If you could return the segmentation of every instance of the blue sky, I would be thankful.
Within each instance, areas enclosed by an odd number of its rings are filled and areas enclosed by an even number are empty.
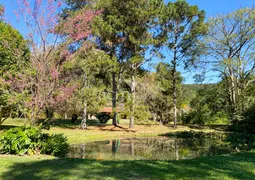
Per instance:
[[[255,0],[187,0],[188,3],[192,5],[197,5],[201,10],[205,10],[206,11],[207,17],[214,16],[218,14],[224,14],[229,13],[240,8],[245,7],[250,7],[255,6]],[[165,2],[169,2],[169,0],[165,0]]]
[[[192,5],[197,5],[201,10],[205,10],[206,12],[207,18],[214,16],[218,14],[226,14],[236,10],[240,8],[246,7],[250,7],[255,6],[255,0],[187,0],[188,3]],[[24,26],[21,25],[23,24],[18,24],[16,20],[16,18],[14,14],[14,10],[17,10],[16,0],[0,0],[0,4],[4,5],[6,10],[5,15],[6,21],[10,23],[10,24],[21,32],[21,33],[25,31]],[[194,74],[194,72],[190,73],[187,73],[183,74],[186,80],[185,83],[192,83],[193,81],[192,77]],[[215,78],[210,80],[210,82],[214,82],[217,81],[217,77],[215,80]],[[165,0],[165,2],[169,2],[169,0]]]
[[[205,10],[206,14],[206,18],[209,18],[215,16],[219,14],[227,14],[241,8],[247,7],[251,7],[255,6],[255,0],[186,0],[189,4],[198,6],[200,10]],[[204,83],[214,83],[218,81],[218,75],[214,72],[211,72],[207,73],[207,78]],[[185,83],[189,84],[195,82],[193,81],[193,77],[197,72],[187,72],[183,73],[182,74],[185,79]],[[173,2],[173,0],[165,0],[165,2]],[[185,72],[180,68],[178,69],[182,72]]]
[[[187,0],[187,2],[193,5],[196,5],[201,9],[206,11],[207,17],[213,16],[215,15],[224,13],[225,14],[233,11],[238,9],[242,7],[250,7],[255,6],[255,0]],[[6,17],[7,21],[11,23],[14,26],[18,28],[17,26],[15,14],[14,16],[13,12],[16,8],[17,10],[16,0],[0,0],[0,4],[2,4],[5,6],[6,12]],[[169,2],[169,0],[165,0],[165,2]],[[30,0],[32,1],[34,0]]]

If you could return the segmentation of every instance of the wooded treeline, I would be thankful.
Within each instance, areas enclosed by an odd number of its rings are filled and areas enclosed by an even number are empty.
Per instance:
[[[1,18],[0,23],[0,124],[10,117],[21,117],[29,119],[34,126],[41,119],[52,121],[56,118],[70,118],[74,113],[82,117],[81,127],[85,130],[87,117],[92,114],[97,114],[102,107],[111,106],[112,110],[113,125],[118,126],[118,117],[117,108],[121,108],[120,116],[130,119],[130,128],[133,128],[135,123],[153,123],[167,124],[172,123],[177,128],[177,123],[206,124],[235,124],[234,129],[249,127],[252,117],[246,115],[248,111],[254,113],[254,104],[255,36],[255,10],[251,8],[244,8],[228,14],[215,17],[205,20],[206,12],[181,0],[165,3],[161,0],[65,0],[64,4],[59,0],[54,1],[48,0],[43,3],[39,1],[25,1],[17,0],[18,8],[17,17],[27,17],[23,20],[27,30],[23,36]],[[217,76],[218,84],[185,85],[181,68],[188,72],[197,70],[202,73],[194,76],[199,83],[206,79],[206,71]],[[4,16],[4,8],[0,7],[0,16]],[[149,64],[153,70],[148,70]]]

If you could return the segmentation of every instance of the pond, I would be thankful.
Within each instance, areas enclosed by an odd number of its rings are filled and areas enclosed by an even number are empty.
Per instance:
[[[97,160],[173,160],[190,159],[218,154],[225,154],[234,152],[238,152],[242,150],[248,150],[254,147],[254,142],[249,139],[245,138],[238,141],[236,138],[231,137],[224,135],[209,135],[207,136],[178,138],[174,137],[158,137],[142,138],[120,139],[101,141],[89,142],[80,144],[72,145],[67,156],[69,158],[96,159]],[[229,142],[232,140],[234,142]],[[253,143],[252,145],[249,143]]]

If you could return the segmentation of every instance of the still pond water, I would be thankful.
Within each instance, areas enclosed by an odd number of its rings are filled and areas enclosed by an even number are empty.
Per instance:
[[[70,150],[67,157],[72,158],[92,159],[101,160],[173,160],[190,159],[197,158],[203,156],[208,156],[217,154],[221,154],[240,151],[238,146],[233,145],[230,143],[225,141],[225,138],[218,137],[210,138],[180,138],[158,137],[152,137],[148,138],[143,138],[123,139],[89,142],[75,145],[71,145]]]

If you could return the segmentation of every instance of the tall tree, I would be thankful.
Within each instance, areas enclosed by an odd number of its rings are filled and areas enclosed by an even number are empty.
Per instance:
[[[134,124],[135,106],[136,102],[135,97],[135,93],[136,81],[135,77],[137,69],[141,67],[144,63],[149,61],[153,57],[154,53],[151,47],[154,43],[153,34],[154,20],[158,18],[157,16],[162,9],[161,8],[163,3],[162,1],[140,0],[141,1],[133,0],[135,1],[130,1],[125,4],[128,13],[123,15],[125,18],[123,32],[124,36],[123,37],[123,44],[122,48],[126,55],[128,62],[130,65],[131,73],[130,71],[131,77],[130,87],[131,99],[131,107],[130,111],[131,111],[130,123],[129,128],[134,128]],[[146,57],[145,55],[147,51],[148,55]]]
[[[16,75],[20,71],[21,67],[26,66],[28,62],[29,56],[29,51],[27,43],[19,32],[15,29],[0,19],[0,125],[9,117],[13,115],[13,114],[17,115],[19,104],[17,101],[14,101],[15,96],[17,95],[15,92],[11,91],[11,87],[9,83],[9,78]],[[0,6],[0,16],[5,12],[3,6]]]
[[[78,58],[83,63],[83,67],[79,66],[80,71],[81,69],[82,74],[80,74],[83,78],[80,88],[79,88],[83,95],[81,97],[83,100],[83,118],[81,124],[82,129],[86,129],[86,122],[88,102],[87,96],[85,94],[89,94],[88,82],[89,77],[91,77],[90,73],[89,68],[86,64],[87,56],[89,50],[93,45],[89,41],[89,37],[92,32],[91,24],[93,20],[96,16],[100,14],[100,11],[94,10],[91,6],[87,1],[66,1],[69,6],[68,8],[64,9],[62,18],[57,29],[57,33],[62,35],[65,39],[65,46],[67,46],[71,52],[69,53],[76,63]],[[82,63],[77,63],[81,65]]]
[[[150,82],[150,88],[149,87],[147,91],[149,91],[148,95],[143,99],[147,99],[145,101],[148,106],[150,111],[156,115],[156,120],[160,122],[160,124],[166,124],[170,122],[171,118],[171,112],[168,110],[173,108],[173,102],[171,101],[173,92],[172,84],[173,80],[172,75],[171,77],[172,71],[172,67],[168,64],[160,62],[156,67],[156,73],[150,75],[153,77],[154,74],[155,78],[154,76],[154,82]],[[176,87],[177,85],[177,92],[180,92],[181,88],[181,83],[182,79],[180,75],[180,72],[177,72]],[[179,102],[177,106],[180,106],[180,95],[178,98],[178,102]],[[150,90],[149,89],[153,87],[154,85],[154,88]]]
[[[219,72],[226,85],[226,91],[228,95],[230,107],[229,110],[231,115],[231,119],[234,120],[240,113],[244,111],[245,105],[245,90],[251,83],[255,81],[254,75],[255,71],[255,60],[254,62],[255,54],[255,8],[245,8],[226,15],[220,15],[214,18],[209,21],[210,30],[206,38],[204,39],[205,45],[208,51],[209,59],[206,63],[210,63],[210,67],[215,71]]]
[[[170,57],[169,61],[172,66],[172,74],[173,82],[172,86],[173,90],[173,100],[174,122],[174,127],[177,128],[177,86],[176,88],[177,80],[177,67],[185,65],[186,66],[195,60],[200,55],[197,47],[197,43],[200,37],[207,33],[207,27],[204,22],[205,16],[205,12],[199,10],[197,6],[190,6],[187,2],[182,0],[179,0],[174,3],[170,2],[166,5],[161,17],[161,21],[160,32],[158,37],[164,41],[161,45],[162,49],[168,51]]]
[[[146,61],[151,58],[149,57],[145,58],[145,51],[149,49],[149,45],[152,44],[152,30],[151,32],[152,21],[159,10],[157,5],[162,1],[143,0],[137,1],[139,0],[117,1],[113,0],[109,1],[98,1],[98,9],[103,9],[102,14],[95,23],[95,35],[98,37],[99,47],[107,52],[112,60],[113,64],[112,73],[112,105],[114,112],[113,124],[117,126],[116,115],[116,105],[118,86],[120,82],[123,71],[123,66],[128,63],[130,66],[130,76],[131,74],[130,90],[132,102],[131,109],[130,128],[134,128],[134,119],[135,97],[135,78],[136,70]],[[116,80],[116,75],[118,76],[118,80]]]
[[[121,8],[124,3],[123,1],[118,1],[112,0],[106,1],[100,0],[102,1],[98,1],[96,8],[98,9],[103,9],[101,15],[96,18],[94,22],[93,29],[93,34],[97,37],[96,43],[98,48],[102,50],[109,55],[109,59],[111,60],[111,64],[112,84],[111,82],[112,88],[112,98],[113,120],[113,125],[116,126],[118,125],[117,118],[117,93],[123,71],[124,66],[123,65],[125,61],[124,53],[121,49],[123,35],[123,27],[124,25],[122,21],[126,18],[120,13],[124,13]]]
[[[52,111],[53,107],[61,101],[65,100],[74,91],[74,86],[70,87],[63,81],[61,81],[61,72],[63,65],[67,58],[68,51],[64,45],[64,47],[59,45],[61,41],[59,35],[55,34],[55,28],[58,21],[58,14],[60,11],[62,5],[61,1],[56,1],[48,0],[43,2],[40,0],[36,0],[31,2],[26,0],[17,0],[17,5],[19,9],[15,12],[18,18],[25,23],[27,29],[27,33],[26,37],[31,51],[28,67],[22,69],[16,77],[10,79],[11,86],[14,91],[20,92],[27,95],[23,102],[23,106],[31,108],[31,123],[36,124],[40,113],[44,111],[48,112]],[[53,113],[47,113],[48,115]]]
[[[77,89],[73,95],[76,97],[76,101],[80,104],[82,108],[83,116],[81,123],[82,130],[87,127],[86,123],[87,119],[89,113],[93,114],[97,113],[100,107],[105,104],[105,91],[107,88],[107,84],[103,81],[107,81],[108,77],[107,69],[108,63],[104,60],[108,58],[107,57],[104,52],[97,50],[93,47],[83,50],[79,50],[74,58],[66,64],[66,68],[65,70],[72,78],[72,82],[78,85]]]
[[[131,79],[130,86],[130,91],[132,98],[132,102],[131,111],[132,113],[130,121],[130,128],[134,127],[134,110],[135,100],[134,96],[135,90],[135,77],[136,69],[143,65],[145,53],[149,46],[151,37],[149,30],[151,23],[152,16],[158,14],[156,11],[160,0],[144,0],[140,1],[136,0],[120,1],[112,0],[106,1],[100,0],[95,3],[92,1],[78,1],[68,0],[67,2],[70,7],[69,10],[77,12],[88,5],[92,10],[94,6],[99,11],[101,11],[101,15],[95,18],[93,25],[93,34],[96,40],[94,41],[98,48],[102,50],[108,55],[112,66],[111,70],[112,74],[112,108],[114,113],[113,120],[113,125],[117,126],[116,110],[117,104],[117,93],[121,83],[122,75],[124,71],[124,67],[127,67],[127,62],[129,62]],[[64,17],[68,16],[67,9],[64,14]]]

